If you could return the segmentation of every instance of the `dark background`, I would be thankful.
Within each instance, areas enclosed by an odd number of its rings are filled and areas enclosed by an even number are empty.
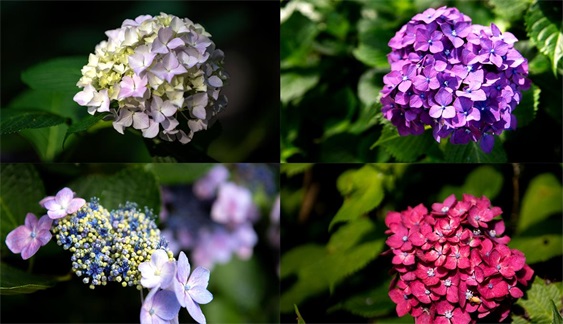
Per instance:
[[[162,12],[191,20],[202,25],[210,34],[217,47],[225,52],[225,69],[231,77],[223,92],[228,97],[229,103],[226,110],[219,115],[222,131],[219,137],[211,144],[208,153],[213,159],[225,162],[249,161],[256,162],[279,162],[279,11],[277,2],[179,1],[141,1],[61,2],[1,1],[1,106],[4,107],[27,86],[20,81],[21,72],[34,65],[60,56],[83,56],[86,64],[89,53],[93,52],[96,44],[107,39],[105,31],[120,27],[124,19],[133,19],[142,14],[158,15]],[[101,130],[86,138],[91,150],[77,152],[64,158],[69,162],[81,161],[92,162],[138,162],[151,159],[140,137],[129,135],[121,136],[111,128]],[[34,161],[38,159],[28,142],[17,135],[2,136],[2,161]],[[128,147],[100,148],[107,155],[101,156],[96,148],[97,142],[115,142],[126,142]],[[77,105],[77,110],[85,108]],[[194,138],[204,133],[197,133]]]

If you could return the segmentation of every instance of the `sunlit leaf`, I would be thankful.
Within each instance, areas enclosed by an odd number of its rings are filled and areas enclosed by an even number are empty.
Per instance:
[[[521,211],[518,219],[517,232],[523,232],[532,225],[541,222],[553,214],[562,212],[563,208],[561,201],[563,193],[562,187],[560,181],[552,174],[546,173],[535,177],[530,183],[526,192],[523,197]]]
[[[310,163],[284,163],[280,165],[280,173],[283,174],[288,175],[286,176],[291,177],[295,175],[303,173],[308,170],[312,168],[314,164]]]
[[[464,193],[480,197],[484,195],[490,199],[494,199],[499,193],[502,187],[503,181],[503,175],[491,166],[483,166],[475,169],[468,175],[463,185],[459,187],[455,186],[445,186],[441,191],[437,199],[441,201],[452,194],[455,194],[458,199],[461,199]]]
[[[358,47],[353,52],[354,57],[366,65],[378,68],[388,68],[389,64],[387,60],[387,55],[391,50],[387,45],[389,41],[394,35],[395,31],[389,29],[382,25],[382,21],[376,18],[374,19],[366,19],[359,20],[358,25]]]
[[[319,32],[318,24],[312,21],[299,12],[293,12],[289,18],[281,24],[280,31],[280,68],[299,67],[305,67],[313,64],[319,59],[312,53],[313,41]]]
[[[65,122],[65,118],[49,112],[34,110],[12,109],[2,109],[2,118],[0,121],[0,134],[8,134],[18,132],[25,129],[50,127],[58,125]]]
[[[533,83],[530,89],[522,93],[522,99],[520,103],[513,112],[517,119],[518,127],[523,127],[529,124],[535,118],[540,102],[540,97],[541,89],[535,85]]]
[[[498,16],[508,20],[509,21],[515,21],[521,18],[524,11],[534,2],[531,0],[514,0],[510,1],[496,0],[488,0],[493,6],[493,12]]]
[[[349,170],[344,173],[338,178],[337,183],[338,189],[344,197],[344,203],[330,223],[329,231],[336,223],[350,221],[358,218],[364,214],[378,206],[384,197],[383,187],[385,175],[372,167],[367,165],[357,170]]]
[[[563,254],[562,245],[563,247],[563,237],[559,234],[548,234],[529,236],[528,237],[525,232],[520,235],[513,237],[509,244],[510,247],[521,251],[525,254],[527,263],[531,264],[546,261],[552,258]]]
[[[286,104],[293,100],[297,99],[303,96],[307,91],[315,86],[319,80],[319,75],[314,73],[303,74],[292,72],[286,72],[281,74],[280,79],[280,98],[282,103]]]
[[[531,285],[530,289],[526,291],[527,297],[518,299],[517,303],[525,309],[530,319],[534,323],[543,323],[550,324],[557,320],[554,316],[555,315],[552,309],[554,303],[558,310],[562,308],[562,299],[559,290],[555,285],[561,285],[561,282],[557,283],[548,284],[542,279],[536,276],[534,281]]]
[[[563,23],[561,19],[562,11],[561,2],[543,1],[536,1],[529,9],[525,16],[526,30],[529,36],[536,44],[540,52],[550,57],[553,74],[557,74],[557,70],[560,66],[559,62],[563,56]]]
[[[87,62],[87,58],[82,56],[78,57],[70,57],[56,58],[33,66],[24,71],[21,76],[23,82],[30,86],[33,89],[47,91],[78,92],[80,90],[76,85],[82,75],[81,73],[81,69]]]

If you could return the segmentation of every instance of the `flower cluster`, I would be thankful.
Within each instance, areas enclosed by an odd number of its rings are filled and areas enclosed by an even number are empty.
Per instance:
[[[433,136],[438,141],[451,135],[450,141],[454,144],[466,144],[471,141],[479,143],[482,150],[489,153],[494,145],[494,135],[499,135],[506,129],[516,129],[516,118],[512,113],[522,98],[521,91],[529,88],[528,69],[527,61],[513,46],[517,40],[514,35],[508,32],[502,33],[494,23],[489,27],[470,23],[471,19],[454,8],[441,7],[437,9],[431,8],[415,16],[395,34],[389,42],[392,52],[387,56],[392,69],[383,79],[385,86],[381,93],[382,113],[398,130],[400,135],[421,134],[427,124],[433,128]]]
[[[79,209],[76,213],[55,221],[52,230],[59,245],[73,253],[71,257],[73,271],[79,276],[84,276],[83,282],[90,285],[92,289],[99,285],[105,285],[109,281],[120,282],[123,287],[132,286],[141,289],[139,265],[150,258],[153,253],[160,249],[167,252],[171,258],[173,254],[168,250],[166,240],[161,237],[160,232],[155,223],[151,211],[145,208],[144,212],[139,211],[135,203],[128,203],[124,206],[110,212],[99,204],[98,199],[92,198],[89,202]]]
[[[144,287],[151,290],[142,304],[140,316],[141,323],[178,323],[178,313],[181,307],[185,307],[193,318],[199,323],[207,322],[199,305],[208,303],[214,298],[207,288],[210,273],[208,269],[197,267],[190,276],[190,265],[183,251],[176,262],[166,240],[161,234],[154,221],[154,215],[147,207],[141,212],[135,203],[129,202],[115,210],[109,211],[103,207],[95,197],[88,202],[81,198],[74,198],[75,194],[68,188],[63,188],[54,196],[46,197],[38,203],[49,211],[38,220],[35,215],[28,213],[25,219],[25,224],[16,228],[7,235],[6,244],[13,253],[21,253],[23,259],[27,259],[34,255],[40,247],[46,245],[54,235],[58,245],[71,252],[72,270],[92,289],[100,285],[105,285],[110,281],[120,282],[123,287],[133,286],[140,290]]]
[[[221,89],[228,76],[223,69],[224,53],[215,47],[210,35],[202,26],[187,19],[161,13],[154,17],[148,15],[140,16],[134,20],[126,19],[120,28],[107,31],[108,40],[100,43],[96,46],[94,54],[90,54],[88,64],[82,68],[82,78],[78,81],[77,86],[84,89],[74,96],[74,101],[83,106],[87,106],[90,114],[98,112],[110,112],[114,119],[113,126],[117,131],[123,134],[124,128],[129,127],[142,131],[142,135],[147,138],[153,138],[157,136],[168,141],[178,141],[184,144],[191,140],[195,132],[206,129],[218,113],[226,107],[227,101],[225,95],[220,95]],[[179,113],[187,119],[187,128],[182,129],[178,120]]]
[[[191,259],[196,264],[211,269],[216,264],[223,264],[229,262],[234,254],[245,260],[250,258],[253,254],[253,250],[258,241],[258,236],[253,225],[261,217],[256,200],[260,197],[270,204],[269,199],[274,200],[274,192],[268,191],[275,186],[272,173],[266,166],[249,164],[235,164],[229,168],[219,163],[191,186],[176,186],[166,188],[163,194],[168,213],[162,217],[167,228],[162,232],[170,242],[170,247],[175,253],[181,249],[191,249]]]
[[[409,313],[416,319],[417,323],[469,323],[489,315],[496,316],[500,322],[510,314],[510,306],[514,299],[522,297],[523,293],[518,284],[526,286],[533,275],[533,271],[525,262],[525,257],[522,252],[507,247],[510,238],[503,235],[505,228],[503,220],[497,217],[503,212],[499,207],[492,207],[487,197],[478,198],[465,194],[459,202],[453,194],[442,203],[434,203],[430,212],[421,204],[401,212],[389,212],[385,220],[389,237],[386,242],[393,254],[392,267],[398,274],[390,285],[389,297],[397,304],[396,309],[399,316]]]

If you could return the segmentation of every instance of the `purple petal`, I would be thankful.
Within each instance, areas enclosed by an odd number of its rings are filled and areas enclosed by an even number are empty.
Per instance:
[[[430,47],[430,52],[433,53],[438,53],[443,51],[444,49],[443,45],[441,41],[434,41]]]
[[[171,320],[178,315],[178,313],[181,307],[174,293],[168,290],[160,290],[154,295],[152,308],[154,309],[156,315],[165,320]]]
[[[30,239],[29,243],[25,246],[23,248],[21,252],[22,259],[26,260],[33,256],[38,250],[41,246],[40,242],[36,239]]]
[[[406,92],[410,87],[412,83],[409,79],[405,80],[399,84],[399,87],[398,87],[401,92]]]
[[[72,214],[78,211],[86,202],[84,199],[80,198],[75,198],[71,200],[66,210],[67,215],[68,214]]]
[[[181,251],[178,257],[177,266],[177,272],[176,276],[179,282],[183,284],[187,283],[189,274],[190,274],[191,268],[187,257],[183,251]]]
[[[503,61],[501,57],[499,55],[491,54],[489,58],[492,63],[498,67],[500,67],[501,66]]]
[[[43,207],[46,208],[45,205],[46,202],[49,201],[53,200],[56,198],[53,196],[49,196],[44,198],[38,203]]]
[[[55,219],[59,219],[65,217],[67,214],[65,210],[59,209],[61,210],[49,210],[47,213],[49,217],[50,218],[54,220]]]
[[[73,191],[66,187],[65,187],[58,192],[55,199],[61,206],[65,206],[66,207],[74,197],[74,195]]]
[[[483,151],[488,154],[489,153],[492,151],[494,144],[494,138],[492,135],[484,134],[480,141],[480,146]]]
[[[190,315],[196,322],[201,323],[206,323],[206,321],[205,317],[202,312],[200,306],[196,303],[190,298],[187,298],[187,303],[186,308],[188,311]]]
[[[196,286],[204,288],[206,288],[208,284],[210,274],[209,270],[203,267],[197,267],[193,272],[190,277],[188,281],[188,285],[192,287],[196,287]]]
[[[37,227],[38,221],[36,216],[32,213],[27,213],[24,222],[25,227],[26,227],[31,230],[32,229],[36,227]]]
[[[431,107],[429,111],[429,115],[433,118],[440,118],[442,114],[442,108],[439,106],[435,105]]]
[[[192,288],[188,291],[193,300],[199,304],[206,304],[212,301],[213,300],[213,296],[206,288],[197,286]]]
[[[179,38],[175,38],[168,42],[168,48],[173,49],[174,49],[181,46],[185,45],[184,41],[183,41]]]
[[[37,233],[36,240],[38,240],[41,246],[43,246],[45,245],[51,240],[52,236],[51,232],[48,230],[42,230],[44,231],[40,231]]]
[[[32,239],[31,239],[30,235],[31,231],[27,226],[21,225],[16,228],[9,233],[6,238],[6,244],[9,249],[14,253],[18,253],[22,252],[23,248],[29,244]]]

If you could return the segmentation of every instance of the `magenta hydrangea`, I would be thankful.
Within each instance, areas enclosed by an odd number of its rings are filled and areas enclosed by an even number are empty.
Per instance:
[[[525,262],[525,257],[523,253],[506,245],[510,238],[504,234],[504,222],[499,217],[503,211],[498,207],[491,206],[488,197],[478,198],[465,193],[460,201],[452,194],[442,203],[434,203],[430,211],[421,204],[401,212],[390,211],[386,217],[385,222],[388,228],[386,232],[389,236],[386,242],[392,254],[393,271],[397,274],[390,285],[389,296],[396,304],[396,310],[399,317],[409,313],[414,317],[417,323],[473,323],[482,318],[494,321],[502,321],[510,314],[510,307],[514,300],[523,296],[522,286],[527,286],[534,272]]]
[[[513,47],[517,37],[508,32],[502,33],[496,25],[484,26],[471,23],[471,19],[455,8],[442,7],[437,9],[431,8],[415,16],[395,34],[388,44],[392,50],[388,57],[392,70],[382,78],[385,85],[381,93],[382,115],[396,126],[400,135],[418,135],[424,132],[425,126],[432,126],[434,138],[438,141],[449,136],[452,144],[466,144],[472,141],[479,142],[481,149],[489,154],[494,146],[494,135],[500,135],[504,130],[516,128],[517,122],[513,112],[521,100],[523,91],[530,87],[528,76],[528,61]]]

